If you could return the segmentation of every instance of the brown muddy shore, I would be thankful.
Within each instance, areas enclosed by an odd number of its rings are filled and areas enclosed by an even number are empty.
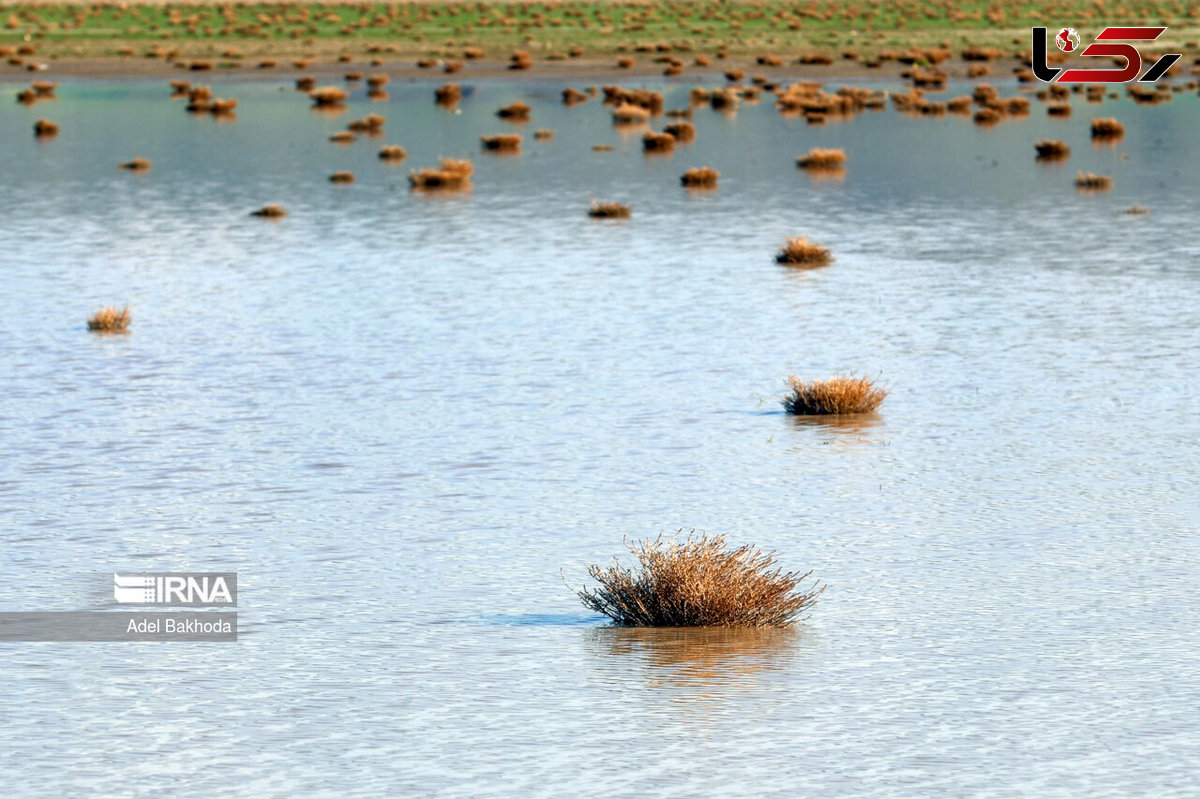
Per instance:
[[[728,83],[723,71],[736,69],[746,72],[742,84],[760,75],[773,82],[806,81],[850,81],[870,79],[900,80],[909,67],[899,62],[887,62],[873,69],[857,61],[844,61],[829,65],[788,64],[781,67],[762,67],[751,57],[730,57],[707,66],[692,66],[679,75],[665,76],[661,65],[647,62],[627,69],[620,68],[613,57],[586,57],[564,61],[539,62],[529,69],[512,71],[504,61],[471,61],[462,71],[446,75],[440,67],[419,68],[415,59],[396,59],[373,65],[369,56],[342,63],[333,59],[313,61],[300,69],[289,59],[279,58],[276,66],[264,68],[255,63],[215,64],[210,69],[192,70],[188,61],[169,62],[146,58],[64,58],[34,61],[42,68],[32,72],[25,66],[0,65],[0,83],[21,83],[33,79],[78,78],[112,80],[137,79],[189,79],[202,82],[225,80],[289,80],[301,74],[314,76],[323,81],[344,81],[347,72],[382,73],[394,80],[425,80],[435,82],[468,82],[475,79],[506,79],[515,81],[577,83],[618,83],[631,80],[659,80],[684,86]],[[1023,64],[1016,58],[999,58],[991,62],[991,73],[980,80],[1009,81]],[[938,65],[951,79],[967,79],[969,63],[955,57]]]

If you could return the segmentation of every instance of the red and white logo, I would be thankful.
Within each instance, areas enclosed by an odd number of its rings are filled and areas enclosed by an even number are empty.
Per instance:
[[[1079,52],[1080,56],[1119,58],[1125,61],[1124,68],[1092,69],[1049,67],[1047,61],[1047,27],[1034,27],[1031,66],[1036,77],[1043,82],[1074,83],[1124,83],[1134,81],[1153,83],[1163,76],[1172,65],[1181,58],[1182,54],[1164,54],[1141,77],[1142,59],[1137,47],[1127,42],[1147,42],[1157,40],[1166,30],[1166,26],[1111,26],[1105,28],[1096,38],[1095,42],[1089,44]],[[1079,34],[1072,28],[1061,28],[1055,38],[1056,46],[1065,53],[1075,53],[1080,43]]]
[[[1080,41],[1079,33],[1073,28],[1068,27],[1060,29],[1056,37],[1056,44],[1059,50],[1066,53],[1074,52],[1079,47]]]

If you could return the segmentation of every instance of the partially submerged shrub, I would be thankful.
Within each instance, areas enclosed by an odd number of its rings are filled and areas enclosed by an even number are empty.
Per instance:
[[[1087,190],[1107,190],[1112,188],[1113,180],[1111,176],[1092,173],[1079,172],[1075,180],[1075,184],[1077,188]]]
[[[829,249],[809,241],[803,236],[798,237],[788,237],[785,245],[776,256],[777,263],[783,264],[816,267],[827,265],[833,260]]]
[[[534,133],[534,139],[538,141],[547,141],[553,139],[555,135],[554,130],[543,128],[539,128]]]
[[[316,106],[339,106],[345,103],[349,96],[348,92],[338,87],[327,86],[314,89],[308,93]]]
[[[618,625],[640,627],[693,627],[706,626],[751,627],[784,626],[795,623],[816,601],[826,586],[802,586],[812,573],[786,572],[776,565],[776,555],[748,545],[735,548],[728,547],[725,537],[691,533],[681,541],[652,540],[627,545],[638,562],[638,571],[624,568],[619,561],[607,568],[591,565],[588,574],[600,584],[597,588],[576,591],[586,607],[610,618]]]
[[[843,167],[847,159],[846,153],[841,149],[831,149],[813,148],[807,154],[797,158],[797,167],[807,169],[825,169],[838,168]]]
[[[629,103],[624,103],[615,107],[612,112],[612,118],[615,123],[633,123],[647,121],[652,113],[647,109],[640,106]]]
[[[57,136],[59,132],[59,128],[58,124],[46,119],[38,119],[34,125],[34,132],[36,137],[41,138],[51,138]]]
[[[716,188],[720,174],[717,170],[707,167],[698,167],[689,169],[681,176],[681,182],[683,186],[691,188]]]
[[[87,324],[89,330],[99,332],[126,332],[133,316],[127,304],[123,309],[119,310],[114,306],[105,307],[100,309],[88,319]]]
[[[151,162],[144,158],[138,157],[126,162],[120,163],[118,168],[136,172],[143,172],[151,169]]]
[[[671,135],[677,142],[686,143],[693,141],[696,135],[696,128],[692,123],[684,121],[677,121],[664,126],[664,132]]]
[[[673,151],[675,142],[674,138],[671,134],[664,132],[647,131],[643,136],[643,147],[646,152],[655,152],[664,153]]]
[[[496,113],[497,117],[514,121],[526,121],[530,118],[531,109],[528,104],[521,101],[516,101],[507,106],[500,108]]]
[[[407,151],[400,145],[388,145],[381,148],[379,155],[379,159],[390,162],[398,162],[407,159]]]
[[[346,171],[339,171],[330,175],[329,180],[334,183],[347,184],[355,182],[355,177],[353,173]]]
[[[632,211],[631,206],[613,202],[601,202],[593,201],[588,212],[589,216],[595,218],[630,218]]]
[[[520,150],[522,138],[519,134],[499,134],[497,135],[480,137],[482,148],[489,151],[515,153]]]
[[[461,159],[442,158],[438,168],[424,168],[411,173],[408,178],[413,189],[460,189],[468,186],[475,167],[469,160]]]
[[[251,212],[251,216],[276,219],[284,217],[288,214],[280,204],[271,204]]]
[[[828,380],[804,381],[794,376],[788,378],[791,393],[782,400],[786,412],[797,415],[834,415],[868,413],[876,410],[888,394],[888,390],[877,386],[869,378],[836,375]]]
[[[1115,118],[1093,118],[1091,122],[1091,134],[1093,138],[1118,138],[1124,135],[1125,131],[1123,124]]]
[[[1070,148],[1064,141],[1058,140],[1040,140],[1034,144],[1037,154],[1038,160],[1059,160],[1064,159],[1070,155]]]

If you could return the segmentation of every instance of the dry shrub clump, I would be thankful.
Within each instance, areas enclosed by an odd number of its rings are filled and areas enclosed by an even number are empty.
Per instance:
[[[1038,160],[1059,160],[1064,159],[1070,155],[1070,148],[1064,141],[1058,140],[1040,140],[1034,144],[1037,154]]]
[[[693,141],[696,135],[696,128],[692,123],[684,121],[677,121],[664,126],[664,132],[672,136],[676,142],[683,143],[687,143]]]
[[[787,413],[797,415],[832,415],[870,413],[877,409],[888,394],[888,389],[876,386],[870,378],[836,375],[828,380],[805,381],[793,376],[788,378],[791,393],[781,401]]]
[[[649,131],[643,135],[643,147],[646,152],[668,153],[674,150],[675,139],[670,133]]]
[[[699,627],[704,626],[749,627],[787,626],[796,622],[817,600],[825,586],[802,586],[812,573],[786,572],[776,565],[776,555],[751,546],[729,547],[724,536],[697,535],[694,531],[681,541],[656,540],[626,544],[638,563],[638,572],[623,567],[618,559],[612,567],[590,566],[588,574],[600,584],[596,589],[576,591],[586,607],[611,618],[617,625],[637,627]]]
[[[284,218],[287,214],[286,210],[279,204],[270,204],[261,208],[251,212],[252,216],[275,219]]]
[[[347,184],[355,182],[355,177],[353,173],[346,171],[339,171],[330,175],[329,180],[334,183]]]
[[[828,265],[833,260],[829,249],[809,241],[803,236],[798,237],[788,237],[785,245],[776,256],[777,263],[810,267],[816,267]]]
[[[547,128],[539,128],[534,133],[534,139],[538,141],[545,141],[552,140],[555,136],[555,131]]]
[[[347,91],[338,87],[327,86],[313,89],[308,93],[316,106],[339,106],[345,103],[349,96]]]
[[[622,103],[614,108],[612,112],[612,118],[614,123],[619,124],[626,124],[644,122],[650,118],[651,112],[647,109],[640,106],[629,103]]]
[[[59,132],[59,128],[58,124],[46,119],[38,119],[34,125],[34,132],[36,137],[43,138],[51,138],[57,136]]]
[[[454,83],[448,83],[435,88],[435,104],[443,106],[452,106],[456,104],[461,100],[463,92],[461,85]]]
[[[698,167],[689,169],[681,176],[681,182],[683,186],[691,188],[716,188],[719,177],[719,172],[709,167]]]
[[[114,306],[105,307],[100,309],[87,320],[88,330],[102,332],[126,332],[133,316],[127,304],[123,309],[119,310]]]
[[[1111,176],[1092,173],[1079,172],[1076,177],[1075,184],[1077,188],[1085,190],[1108,190],[1112,188],[1113,180]]]
[[[118,168],[136,172],[143,172],[151,169],[151,162],[144,158],[138,157],[126,162],[120,163]]]
[[[480,137],[482,148],[488,151],[505,152],[514,153],[520,150],[522,138],[519,134],[499,134],[497,135]]]
[[[525,121],[530,118],[531,108],[528,104],[521,101],[516,101],[507,106],[500,108],[496,113],[497,117],[514,121]]]
[[[632,211],[631,206],[613,202],[601,202],[593,201],[588,211],[589,216],[595,218],[618,218],[623,219],[631,217]]]
[[[1124,135],[1125,131],[1123,124],[1115,118],[1093,118],[1091,122],[1091,134],[1093,138],[1118,138]]]
[[[813,148],[806,155],[800,156],[797,160],[797,167],[807,169],[827,169],[843,167],[847,159],[846,153],[841,149],[831,149]]]
[[[466,188],[470,183],[470,178],[474,170],[474,166],[469,160],[461,159],[442,158],[438,168],[423,168],[407,176],[413,189],[459,189]]]
[[[379,153],[379,158],[384,161],[393,162],[399,162],[407,159],[407,152],[401,145],[387,145],[382,147]]]

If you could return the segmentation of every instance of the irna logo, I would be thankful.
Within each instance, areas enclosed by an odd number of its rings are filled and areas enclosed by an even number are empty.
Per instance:
[[[1138,49],[1127,42],[1147,42],[1157,40],[1167,27],[1107,27],[1096,37],[1096,41],[1087,45],[1078,55],[1085,57],[1107,57],[1125,59],[1124,68],[1092,69],[1049,67],[1047,61],[1047,27],[1033,27],[1031,66],[1035,76],[1043,82],[1072,83],[1125,83],[1137,80],[1144,83],[1153,83],[1163,76],[1172,65],[1181,58],[1181,54],[1164,54],[1140,78],[1142,59]],[[1064,54],[1077,52],[1080,41],[1079,34],[1072,28],[1061,28],[1055,38],[1055,43]]]
[[[117,603],[128,604],[182,606],[214,605],[219,606],[236,606],[236,573],[157,573],[123,574],[114,573],[114,597]]]

